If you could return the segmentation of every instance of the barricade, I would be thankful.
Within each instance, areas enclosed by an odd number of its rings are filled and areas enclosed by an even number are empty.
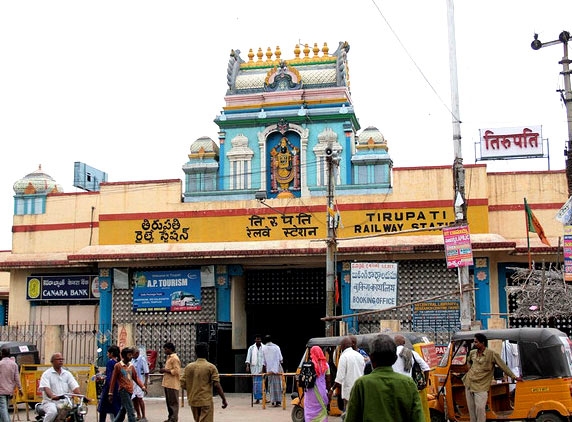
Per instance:
[[[219,374],[219,377],[237,377],[235,378],[246,377],[251,378],[257,376],[262,376],[262,408],[265,409],[266,407],[266,389],[267,377],[270,375],[277,375],[281,377],[282,389],[282,399],[281,403],[284,410],[286,407],[286,388],[287,384],[286,380],[289,376],[293,377],[293,385],[295,385],[294,377],[296,376],[296,373],[263,373],[259,374],[241,373],[226,373],[224,374]],[[255,405],[254,404],[253,394],[251,391],[251,406]]]

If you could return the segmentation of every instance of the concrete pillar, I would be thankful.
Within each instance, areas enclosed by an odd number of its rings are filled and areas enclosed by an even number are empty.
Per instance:
[[[63,330],[63,326],[59,325],[48,325],[46,327],[44,343],[44,350],[43,350],[45,362],[43,363],[50,364],[51,356],[55,353],[61,353],[62,351],[63,344],[61,336]],[[65,363],[66,356],[63,356]]]

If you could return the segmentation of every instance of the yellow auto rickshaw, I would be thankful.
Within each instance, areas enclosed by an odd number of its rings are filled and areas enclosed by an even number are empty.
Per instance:
[[[357,343],[357,347],[362,349],[369,354],[369,347],[371,340],[380,334],[386,334],[392,337],[398,334],[404,335],[406,342],[405,346],[418,352],[421,356],[429,365],[432,369],[437,363],[437,356],[435,346],[424,334],[409,332],[385,332],[381,333],[375,333],[356,335]],[[311,346],[320,346],[323,350],[330,367],[330,372],[331,382],[333,383],[336,376],[337,365],[341,354],[340,345],[343,336],[338,336],[334,337],[320,337],[312,338],[308,341],[296,372],[298,374],[303,362],[309,360]],[[296,390],[291,394],[293,408],[291,415],[293,422],[304,422],[304,390],[294,383]],[[340,391],[336,390],[329,405],[329,410],[328,414],[331,416],[339,416],[343,413]],[[427,420],[429,420],[428,413],[426,389],[419,393],[424,397],[424,407],[427,411]]]
[[[516,382],[505,377],[500,373],[494,378],[489,391],[487,410],[487,420],[532,420],[540,422],[557,422],[568,421],[572,416],[572,363],[571,342],[566,334],[556,329],[548,328],[516,328],[476,331],[466,331],[455,333],[442,358],[435,370],[431,374],[432,381],[430,389],[429,402],[432,422],[459,421],[469,421],[469,416],[462,377],[468,370],[467,358],[473,342],[474,336],[478,331],[487,337],[489,343],[488,347],[499,352],[507,364],[516,375],[520,375],[524,381]]]

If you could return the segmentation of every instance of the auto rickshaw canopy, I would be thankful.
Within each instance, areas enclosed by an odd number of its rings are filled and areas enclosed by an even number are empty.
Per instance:
[[[512,343],[517,343],[521,368],[521,376],[526,379],[572,377],[572,360],[571,343],[567,335],[558,329],[550,328],[539,328],[525,327],[523,328],[500,329],[456,332],[452,337],[452,343],[472,341],[476,333],[483,333],[489,340],[507,340]]]

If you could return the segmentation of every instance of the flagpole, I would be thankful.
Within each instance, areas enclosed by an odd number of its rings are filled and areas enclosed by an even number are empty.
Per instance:
[[[527,202],[525,197],[524,199],[525,214],[526,224],[526,230],[527,242],[528,260],[529,270],[532,269],[531,253],[530,244],[530,240],[529,233],[530,229],[529,224],[529,216],[527,210]]]

